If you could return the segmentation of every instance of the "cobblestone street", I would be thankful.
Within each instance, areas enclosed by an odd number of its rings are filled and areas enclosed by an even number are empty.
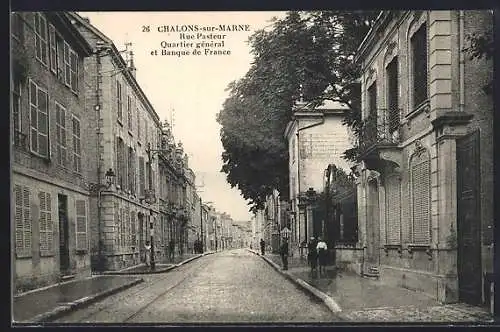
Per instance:
[[[331,322],[336,320],[334,315],[321,302],[305,294],[271,268],[267,263],[248,251],[242,249],[219,253],[207,256],[180,267],[176,270],[165,274],[145,275],[143,283],[85,308],[74,312],[57,320],[56,322],[106,322],[110,323],[139,322],[177,323],[182,322],[312,322]]]

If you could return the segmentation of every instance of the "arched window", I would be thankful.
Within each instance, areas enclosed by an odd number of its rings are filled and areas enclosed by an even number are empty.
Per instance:
[[[385,201],[386,205],[386,245],[399,245],[401,242],[400,230],[401,220],[401,206],[400,177],[396,174],[392,174],[387,177],[385,181],[385,193],[386,197]]]
[[[425,148],[421,147],[420,146],[410,159],[410,181],[411,179],[410,191],[412,199],[412,219],[411,238],[413,244],[426,245],[430,243],[431,195],[430,171],[431,172],[429,153]]]

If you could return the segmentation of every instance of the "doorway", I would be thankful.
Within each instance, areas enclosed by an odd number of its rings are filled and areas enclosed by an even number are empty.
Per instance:
[[[67,196],[59,194],[58,197],[58,206],[59,228],[59,241],[60,271],[63,276],[69,274],[70,270],[69,242],[69,227],[68,223],[67,200]]]
[[[139,248],[140,258],[140,262],[144,262],[145,260],[145,251],[144,245],[145,247],[144,236],[145,238],[144,231],[144,214],[140,212],[138,214],[139,234]]]
[[[480,304],[482,300],[481,275],[480,220],[481,220],[480,201],[480,185],[479,130],[460,138],[456,142],[457,182],[457,261],[459,288],[459,300],[474,305]]]
[[[379,195],[378,184],[376,180],[371,180],[373,181],[368,182],[368,190],[367,197],[368,197],[366,225],[367,229],[366,239],[367,247],[367,255],[366,260],[368,264],[372,267],[378,267],[379,263],[379,244],[380,240],[379,223]]]

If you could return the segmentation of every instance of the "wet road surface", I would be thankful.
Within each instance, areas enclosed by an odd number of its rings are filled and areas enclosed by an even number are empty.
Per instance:
[[[168,273],[155,275],[144,275],[145,282],[87,307],[71,313],[61,318],[55,322],[159,323],[202,323],[213,322],[218,323],[247,322],[330,322],[336,320],[335,316],[320,302],[306,294],[274,270],[260,258],[242,248],[206,256],[182,266]]]

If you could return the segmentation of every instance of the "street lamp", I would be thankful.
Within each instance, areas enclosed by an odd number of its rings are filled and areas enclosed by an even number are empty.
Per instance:
[[[150,232],[151,250],[151,270],[155,270],[155,265],[154,238],[153,216],[153,211],[154,210],[150,209],[150,217],[149,215],[150,221]]]

